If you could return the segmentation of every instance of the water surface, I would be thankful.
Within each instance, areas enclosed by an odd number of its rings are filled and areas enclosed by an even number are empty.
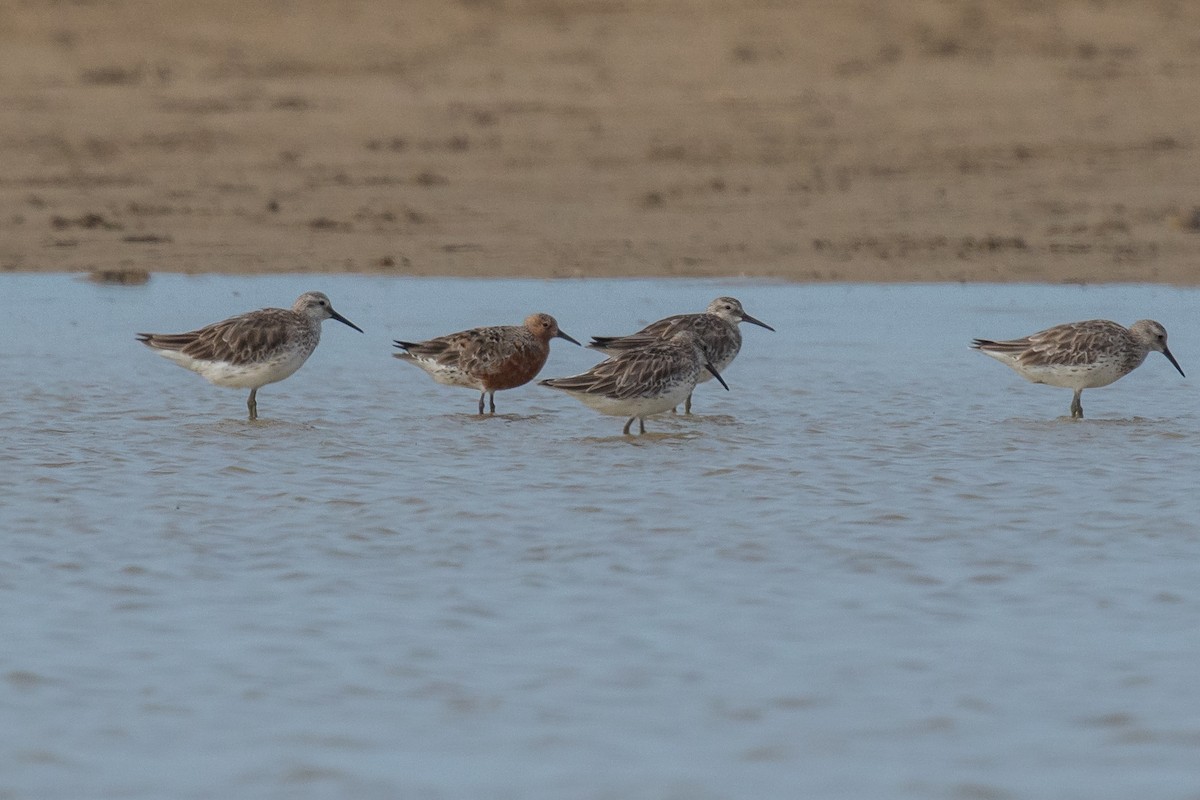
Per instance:
[[[687,281],[463,281],[311,276],[258,278],[157,276],[145,287],[103,287],[62,276],[10,276],[1,281],[8,310],[0,354],[5,390],[0,396],[0,605],[0,797],[25,798],[881,798],[1200,798],[1200,701],[1194,689],[1200,613],[1200,419],[1194,378],[1182,379],[1158,353],[1117,385],[1084,393],[1085,421],[1066,420],[1070,391],[1033,385],[965,346],[972,336],[1011,337],[1074,318],[1159,319],[1185,372],[1200,372],[1197,291],[1159,287],[813,286]],[[498,393],[496,418],[477,418],[475,393],[440,386],[390,356],[392,338],[422,338],[547,310],[575,338],[624,332],[669,313],[701,309],[717,294],[733,294],[777,333],[743,325],[745,350],[725,374],[732,390],[700,386],[692,418],[652,418],[648,437],[620,437],[621,419],[601,416],[562,394],[534,386]],[[321,346],[299,374],[259,392],[260,423],[245,422],[245,392],[213,387],[134,342],[135,331],[181,331],[262,305],[285,305],[306,289],[322,289],[366,334],[327,321]],[[556,339],[544,376],[573,374],[600,356]]]

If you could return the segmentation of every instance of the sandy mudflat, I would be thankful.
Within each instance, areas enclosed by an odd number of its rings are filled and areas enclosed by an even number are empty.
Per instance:
[[[753,275],[800,281],[1155,281],[1192,284],[1200,280],[1200,101],[1200,4],[1164,1],[828,2],[593,0],[369,0],[358,2],[206,0],[11,2],[0,4],[0,267],[5,271],[130,270],[243,273],[337,271],[478,276]]]

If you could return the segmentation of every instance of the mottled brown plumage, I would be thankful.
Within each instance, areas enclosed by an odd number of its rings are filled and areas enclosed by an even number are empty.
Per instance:
[[[628,435],[633,421],[638,420],[640,432],[645,433],[644,418],[670,410],[692,392],[701,374],[710,374],[728,389],[718,370],[707,360],[698,337],[693,331],[684,329],[665,340],[657,339],[642,348],[623,351],[578,375],[542,380],[541,385],[567,392],[585,404],[604,414],[629,417],[622,432]]]
[[[138,340],[181,366],[196,372],[216,385],[251,389],[247,404],[250,420],[257,419],[256,390],[262,386],[285,379],[301,367],[319,343],[322,320],[333,318],[361,332],[359,328],[334,310],[327,296],[319,292],[307,292],[298,298],[291,309],[267,308],[236,316],[191,332],[172,334],[141,333],[137,335]]]
[[[671,338],[680,331],[687,330],[696,334],[704,355],[717,371],[722,372],[730,365],[739,352],[742,342],[739,323],[744,321],[774,331],[772,327],[747,314],[738,299],[724,296],[711,301],[705,312],[670,316],[654,322],[634,333],[624,336],[595,336],[587,346],[613,356],[626,351],[639,349]],[[685,401],[685,413],[691,413],[692,397],[690,392]],[[705,382],[713,377],[707,372],[703,372],[698,382]]]
[[[192,332],[173,334],[139,334],[139,340],[155,349],[175,350],[194,359],[226,362],[232,364],[248,364],[260,361],[291,343],[310,336],[309,326],[292,311],[274,308],[266,308],[209,325]]]
[[[491,413],[495,413],[494,392],[525,385],[539,373],[549,356],[549,341],[553,338],[562,338],[576,344],[580,343],[560,330],[555,319],[548,314],[538,313],[529,316],[521,326],[498,326],[474,328],[421,342],[395,340],[394,344],[404,351],[393,356],[422,368],[438,383],[475,389],[481,392],[478,408],[480,414],[484,414],[484,399],[488,398]]]
[[[1150,351],[1162,352],[1183,376],[1182,370],[1167,346],[1167,333],[1161,324],[1152,320],[1140,320],[1128,328],[1107,320],[1089,320],[1063,324],[1014,340],[974,339],[970,346],[1008,365],[1030,382],[1075,389],[1070,413],[1073,418],[1082,418],[1081,394],[1083,389],[1105,386],[1114,382],[1142,364]]]

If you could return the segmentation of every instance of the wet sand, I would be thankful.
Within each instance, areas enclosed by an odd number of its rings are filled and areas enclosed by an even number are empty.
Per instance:
[[[1200,5],[1172,2],[843,3],[430,0],[355,3],[78,1],[0,5],[0,271],[356,272],[473,276],[760,276],[795,281],[995,281],[1196,283],[1200,274],[1200,160],[1197,155]]]

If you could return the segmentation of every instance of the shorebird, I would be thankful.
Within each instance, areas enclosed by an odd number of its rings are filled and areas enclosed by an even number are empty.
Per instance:
[[[552,338],[561,338],[578,345],[578,341],[559,329],[556,320],[548,314],[536,313],[526,318],[522,326],[479,327],[420,342],[394,341],[395,346],[405,351],[392,354],[397,358],[420,367],[440,384],[470,388],[480,391],[478,414],[483,415],[485,396],[489,402],[490,413],[495,414],[494,395],[496,391],[518,387],[531,381],[544,366],[549,354],[549,343]]]
[[[629,417],[623,429],[623,435],[629,435],[633,421],[638,420],[640,433],[645,433],[644,418],[667,411],[675,407],[693,391],[702,374],[711,374],[728,390],[727,384],[703,351],[701,340],[694,331],[684,329],[677,332],[668,340],[657,339],[637,349],[622,351],[579,375],[542,380],[540,385],[564,391],[602,414]]]
[[[1031,382],[1073,389],[1074,395],[1070,409],[1072,418],[1083,418],[1081,394],[1084,389],[1106,386],[1126,375],[1142,363],[1150,351],[1162,352],[1182,376],[1183,371],[1167,346],[1167,333],[1160,323],[1150,320],[1137,321],[1129,329],[1109,320],[1090,320],[1062,324],[1019,339],[1003,341],[974,339],[971,346],[1007,365]]]
[[[774,331],[772,327],[746,313],[738,300],[731,297],[718,297],[711,302],[704,313],[675,315],[654,322],[637,332],[626,336],[594,336],[588,346],[611,356],[671,337],[680,330],[690,330],[697,334],[708,362],[719,372],[723,372],[736,357],[741,347],[742,337],[738,326],[740,322],[747,322]],[[685,400],[685,414],[691,414],[692,396],[690,391]],[[703,370],[698,382],[706,382],[713,376]]]
[[[360,328],[336,312],[325,294],[316,291],[303,293],[290,309],[266,308],[236,316],[190,332],[174,334],[138,333],[137,339],[171,361],[197,373],[215,385],[250,389],[247,405],[250,420],[257,420],[256,392],[259,387],[286,379],[302,366],[319,344],[322,321],[332,318],[360,332]]]

